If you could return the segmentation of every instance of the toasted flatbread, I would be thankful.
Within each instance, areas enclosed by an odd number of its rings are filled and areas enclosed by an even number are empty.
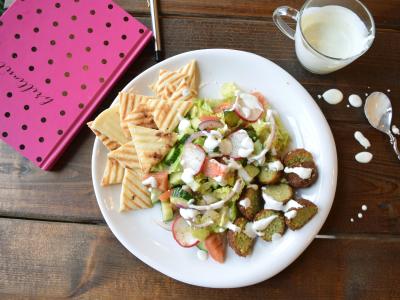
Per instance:
[[[140,170],[140,166],[136,149],[134,144],[132,140],[117,149],[108,153],[108,158],[113,159],[119,162],[119,164],[125,168],[128,168],[134,170]]]
[[[138,126],[130,125],[129,123],[129,127],[132,136],[132,140],[134,144],[136,149],[139,162],[142,170],[144,174],[149,173],[151,168],[161,161],[175,143],[177,138],[177,134],[173,132],[169,133],[159,130],[152,129]]]
[[[166,132],[173,132],[178,125],[181,119],[185,116],[192,106],[194,102],[188,101],[170,101],[160,100],[156,101],[150,100],[147,105],[153,110],[153,115],[154,121],[157,126],[159,130]]]
[[[104,172],[101,183],[102,186],[106,186],[116,184],[118,184],[122,182],[124,174],[124,169],[117,160],[111,159],[112,158],[107,158],[106,166]]]
[[[135,125],[142,126],[149,126],[148,121],[146,124],[146,120],[150,119],[150,125],[154,126],[154,122],[151,124],[151,116],[143,120],[143,117],[145,117],[146,102],[151,99],[155,99],[155,98],[147,96],[135,94],[136,93],[130,93],[122,92],[119,94],[120,110],[120,121],[122,130],[125,136],[130,139],[131,138],[130,133],[128,127],[128,122],[134,122]],[[135,113],[133,116],[129,115]]]
[[[98,131],[92,127],[92,125],[93,121],[87,123],[88,126],[104,145],[107,148],[111,151],[116,149],[120,147],[121,145],[121,144],[115,141],[113,141],[106,136],[102,134]]]
[[[153,117],[152,113],[153,109],[147,105],[149,101],[157,102],[158,100],[154,99],[151,99],[147,100],[142,102],[144,103],[142,103],[126,116],[124,122],[127,128],[128,128],[128,124],[145,127],[152,128],[157,128],[157,127],[153,119]]]
[[[164,69],[160,69],[159,73],[159,77],[156,83],[151,86],[156,95],[160,98],[165,100],[166,99],[175,91],[178,85],[182,80],[187,78],[187,75],[181,73],[170,71]]]
[[[190,88],[197,92],[198,91],[199,75],[197,64],[196,60],[192,60],[186,65],[177,70],[179,71],[177,72],[187,76],[186,82],[189,84]]]
[[[128,142],[129,140],[124,134],[121,128],[120,123],[119,104],[105,110],[97,116],[95,120],[91,124],[91,128],[96,130],[114,142],[117,142],[122,145]]]
[[[194,100],[197,94],[193,89],[191,89],[189,85],[186,81],[187,80],[182,80],[177,87],[177,88],[168,99],[168,100],[175,101],[189,101]]]
[[[150,193],[146,187],[142,183],[142,177],[140,173],[134,170],[126,169],[124,177],[122,183],[122,187],[120,197],[120,212],[126,211],[152,207],[152,203],[150,197]]]

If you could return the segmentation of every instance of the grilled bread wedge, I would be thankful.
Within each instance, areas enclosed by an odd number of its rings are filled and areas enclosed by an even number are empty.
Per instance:
[[[105,186],[122,183],[123,178],[124,174],[124,168],[118,161],[113,159],[107,158],[106,166],[104,172],[101,183],[102,186]]]
[[[108,153],[108,158],[111,159],[118,161],[118,162],[122,167],[131,169],[132,170],[141,170],[136,149],[134,144],[133,141],[132,141],[125,144],[119,148],[115,150]]]
[[[145,174],[149,173],[151,168],[161,161],[164,157],[169,151],[177,140],[177,134],[172,132],[169,133],[161,130],[157,130],[153,129],[129,124],[129,128],[132,136],[132,140],[135,146],[139,162],[143,173]]]
[[[152,207],[152,203],[150,197],[150,193],[147,189],[142,183],[142,175],[138,172],[130,169],[126,169],[122,184],[122,187],[120,197],[120,212],[126,211]]]

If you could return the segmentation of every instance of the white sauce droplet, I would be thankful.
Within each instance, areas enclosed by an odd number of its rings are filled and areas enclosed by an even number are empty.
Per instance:
[[[251,203],[250,199],[249,198],[245,198],[245,199],[239,201],[239,205],[245,208],[245,209],[249,207],[250,207]]]
[[[269,170],[274,171],[280,171],[284,169],[284,167],[280,160],[276,160],[272,162],[269,162],[267,165]]]
[[[358,215],[357,215],[360,220],[363,216],[363,214],[362,213],[358,213]]]
[[[349,219],[351,220],[349,221],[354,222],[354,219],[352,218]]]
[[[387,92],[391,92],[391,90],[389,89],[387,89]]]
[[[361,209],[364,211],[367,211],[367,205],[362,205]]]
[[[392,130],[393,134],[398,135],[400,135],[400,131],[398,127],[396,125],[392,125]]]
[[[208,253],[206,251],[199,249],[197,252],[197,256],[199,260],[204,261],[208,259]]]
[[[240,227],[239,227],[236,225],[230,222],[229,221],[226,225],[226,228],[234,232],[239,232],[241,231]]]
[[[368,96],[370,94],[366,93],[365,92],[365,96]]]
[[[290,220],[296,217],[297,213],[297,210],[291,210],[287,212],[284,214],[285,217]]]
[[[142,181],[142,185],[146,186],[150,186],[152,188],[157,188],[157,183],[156,179],[152,176],[149,176],[148,178]]]
[[[368,152],[359,152],[361,153],[357,153],[355,156],[356,161],[360,163],[368,163],[372,160],[373,156],[372,153]]]
[[[348,97],[348,100],[351,106],[356,107],[361,107],[362,105],[362,101],[361,97],[355,94],[353,94]]]
[[[322,96],[327,103],[334,105],[340,103],[343,99],[343,94],[340,90],[336,89],[331,89],[324,92]]]
[[[318,94],[317,96],[319,100],[320,98],[321,100],[322,96]]]
[[[354,134],[354,137],[360,144],[362,146],[366,149],[368,149],[371,145],[369,141],[360,131],[356,131]]]

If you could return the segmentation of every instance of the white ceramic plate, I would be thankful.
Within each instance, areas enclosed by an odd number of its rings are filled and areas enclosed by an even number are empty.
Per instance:
[[[94,144],[92,160],[92,176],[95,193],[102,213],[107,223],[118,240],[134,255],[153,268],[177,280],[198,286],[220,288],[228,288],[246,286],[268,279],[284,269],[300,255],[316,236],[328,216],[335,194],[337,178],[337,156],[333,136],[325,118],[311,96],[292,76],[269,60],[251,53],[222,49],[208,49],[184,53],[170,58],[150,68],[131,81],[124,90],[134,89],[138,93],[151,95],[148,85],[157,79],[159,67],[175,70],[192,59],[197,59],[202,81],[200,97],[217,97],[220,84],[226,82],[236,82],[244,91],[256,89],[262,92],[281,116],[293,139],[292,148],[303,147],[312,152],[319,170],[319,179],[311,188],[299,190],[298,194],[318,204],[319,212],[307,225],[297,232],[288,230],[279,241],[268,243],[260,239],[256,243],[252,255],[246,258],[240,258],[229,247],[225,264],[216,263],[210,258],[206,261],[200,261],[196,255],[197,248],[182,248],[174,240],[171,233],[160,227],[156,222],[162,218],[159,204],[150,209],[125,213],[118,213],[120,186],[101,187],[100,184],[106,161],[106,149],[97,138]]]

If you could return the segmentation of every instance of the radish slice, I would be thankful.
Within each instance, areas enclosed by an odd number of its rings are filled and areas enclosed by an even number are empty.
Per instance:
[[[183,151],[181,163],[184,169],[190,169],[192,170],[194,175],[198,174],[201,170],[205,161],[206,155],[204,150],[198,145],[191,143],[184,145],[184,151]]]
[[[185,144],[189,144],[193,142],[196,139],[203,136],[207,136],[206,135],[204,132],[200,131],[198,132],[193,133],[195,134],[190,135],[188,139],[185,142]]]
[[[256,96],[249,94],[244,93],[240,93],[239,95],[238,93],[234,106],[234,110],[239,117],[244,120],[250,122],[254,122],[258,120],[264,111],[262,105],[259,101]]]
[[[176,241],[180,246],[188,248],[197,245],[199,242],[199,240],[193,236],[191,232],[190,227],[186,221],[187,220],[183,219],[180,215],[174,221],[172,226],[172,230],[173,236]]]
[[[222,128],[224,126],[222,122],[215,120],[205,120],[207,121],[202,121],[198,126],[200,130],[206,130],[211,129]]]
[[[231,141],[232,149],[230,155],[233,159],[248,157],[254,150],[254,144],[253,142],[245,130],[242,129],[233,133],[229,136],[229,140]]]

